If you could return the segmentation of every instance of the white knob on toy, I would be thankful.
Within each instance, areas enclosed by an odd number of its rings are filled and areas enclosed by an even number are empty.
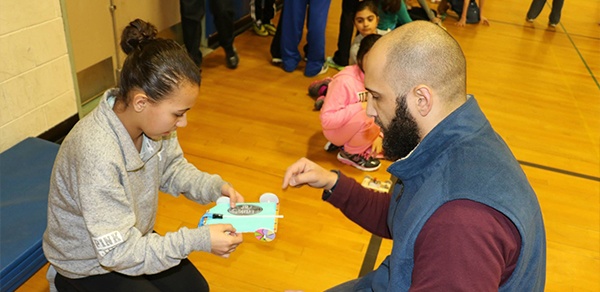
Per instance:
[[[229,197],[221,196],[220,198],[216,200],[216,204],[230,204],[230,199]]]
[[[272,193],[265,193],[260,196],[259,202],[264,203],[279,203],[279,201],[278,196]]]

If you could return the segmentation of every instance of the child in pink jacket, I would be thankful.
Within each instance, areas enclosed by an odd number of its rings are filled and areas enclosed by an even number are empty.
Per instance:
[[[374,171],[380,167],[380,161],[375,157],[381,148],[381,138],[380,129],[372,117],[368,117],[365,111],[368,93],[364,86],[364,74],[362,70],[362,59],[375,42],[381,36],[377,34],[372,34],[365,37],[361,42],[357,57],[357,64],[346,67],[332,78],[329,83],[323,105],[320,111],[320,118],[324,136],[333,144],[342,147],[336,158],[342,162],[355,167],[364,171]]]

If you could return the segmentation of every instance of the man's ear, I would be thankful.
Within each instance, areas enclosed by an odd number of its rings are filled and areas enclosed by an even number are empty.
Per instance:
[[[433,101],[431,89],[425,85],[419,85],[414,88],[413,93],[415,97],[416,106],[417,110],[421,116],[425,116],[429,114],[433,106]]]
[[[133,107],[136,112],[141,112],[145,109],[149,102],[148,98],[145,94],[140,92],[135,94],[132,99],[133,103]]]

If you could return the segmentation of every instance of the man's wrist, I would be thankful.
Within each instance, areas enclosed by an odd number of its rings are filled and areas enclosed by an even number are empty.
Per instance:
[[[339,170],[331,170],[331,172],[336,173],[337,177],[332,187],[328,189],[326,187],[323,192],[322,197],[323,200],[327,200],[331,195],[337,185],[337,184],[339,180],[340,174]]]

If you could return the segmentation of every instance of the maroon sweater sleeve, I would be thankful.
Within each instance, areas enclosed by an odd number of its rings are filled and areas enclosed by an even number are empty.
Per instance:
[[[411,291],[498,291],[499,286],[509,278],[515,268],[520,251],[521,239],[517,229],[508,218],[496,210],[483,204],[468,200],[455,200],[442,205],[427,221],[417,237],[414,249],[414,255],[415,265],[413,270]]]
[[[392,238],[387,223],[387,218],[390,201],[390,195],[365,188],[353,179],[346,176],[340,173],[338,181],[333,191],[327,200],[330,203],[341,210],[344,215],[357,224],[368,231],[381,237],[388,238]]]

